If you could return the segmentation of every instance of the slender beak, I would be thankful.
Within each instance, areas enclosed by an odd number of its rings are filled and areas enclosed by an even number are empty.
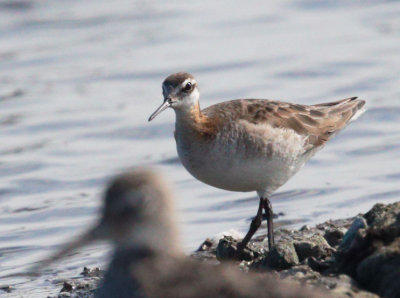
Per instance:
[[[171,100],[168,98],[166,98],[160,107],[156,109],[156,111],[150,116],[148,120],[149,122],[155,118],[155,117],[166,109],[171,106]]]
[[[20,275],[31,276],[39,276],[42,270],[50,265],[56,261],[67,256],[75,251],[79,248],[87,245],[96,241],[103,240],[107,238],[107,230],[106,226],[100,223],[100,224],[87,231],[80,236],[70,242],[66,244],[51,256],[36,263],[26,272]]]

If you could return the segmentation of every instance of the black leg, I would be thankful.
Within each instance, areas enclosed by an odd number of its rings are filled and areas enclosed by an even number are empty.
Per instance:
[[[264,199],[260,197],[259,207],[256,215],[252,221],[249,230],[246,235],[238,246],[238,250],[237,251],[239,255],[239,257],[241,253],[260,226],[261,225],[262,217],[262,213],[264,205]]]
[[[264,209],[267,217],[268,229],[268,242],[269,250],[271,250],[272,249],[274,245],[273,222],[273,212],[271,204],[268,198],[262,198],[263,206]]]

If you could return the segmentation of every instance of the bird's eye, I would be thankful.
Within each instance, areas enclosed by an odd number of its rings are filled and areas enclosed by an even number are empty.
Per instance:
[[[190,82],[189,82],[185,85],[184,90],[185,91],[190,91],[192,87],[192,83]]]

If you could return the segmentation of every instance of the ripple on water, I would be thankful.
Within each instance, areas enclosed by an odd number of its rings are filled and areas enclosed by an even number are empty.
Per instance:
[[[395,173],[387,175],[385,175],[381,178],[384,180],[400,180],[400,171],[399,173]],[[379,177],[377,177],[371,177],[371,179],[375,179]]]
[[[11,246],[9,247],[1,247],[0,250],[0,257],[10,257],[21,252],[29,251],[33,249],[37,249],[39,247],[31,246]]]
[[[398,151],[400,147],[400,143],[398,144],[384,144],[378,145],[366,146],[366,147],[350,151],[347,151],[346,154],[352,156],[358,156],[358,157],[370,155],[386,154],[389,152],[394,151]]]
[[[382,123],[382,122],[391,123],[397,123],[400,119],[400,107],[396,106],[391,106],[387,107],[378,107],[368,108],[367,113],[366,112],[363,116],[364,119],[365,117],[365,121],[376,121]]]
[[[89,133],[85,134],[80,137],[84,138],[107,139],[132,139],[136,140],[155,139],[163,138],[167,137],[170,138],[172,137],[173,126],[172,122],[167,124],[161,124],[147,125],[134,127],[128,126],[120,127],[106,131],[101,131]]]
[[[255,193],[244,194],[219,191],[198,182],[183,169],[175,153],[172,134],[174,117],[170,115],[148,125],[143,111],[152,112],[161,102],[160,85],[165,76],[174,71],[188,71],[199,77],[204,106],[233,98],[253,98],[300,99],[299,103],[327,101],[357,95],[367,100],[367,112],[333,140],[297,175],[278,193],[271,198],[274,210],[286,214],[277,220],[277,224],[296,227],[305,222],[311,225],[330,218],[348,217],[367,210],[374,203],[398,200],[400,113],[399,77],[397,73],[400,49],[398,15],[400,7],[396,1],[373,2],[299,0],[259,2],[256,6],[243,2],[228,6],[223,2],[181,2],[179,7],[167,1],[151,2],[136,1],[114,2],[99,0],[78,1],[0,0],[0,136],[0,251],[2,272],[16,271],[22,266],[34,262],[41,252],[52,251],[70,235],[85,227],[94,217],[100,202],[98,196],[107,177],[128,167],[146,163],[159,163],[185,199],[180,210],[184,223],[183,241],[188,249],[196,247],[206,238],[233,227],[246,232],[258,205]],[[40,281],[28,280],[21,284],[31,296],[56,296],[60,288],[45,281],[59,273],[55,268]],[[97,247],[77,254],[73,267],[60,265],[66,277],[75,277],[81,267],[96,263],[104,250]],[[16,286],[15,296],[25,296],[19,292]],[[210,4],[220,9],[209,10]]]
[[[390,199],[396,198],[400,197],[400,190],[392,190],[394,191],[390,191],[378,192],[350,199],[332,204],[326,205],[331,207],[334,208],[349,207],[356,206],[363,203],[368,202],[384,202]]]
[[[12,115],[7,115],[3,118],[0,121],[0,126],[12,126],[18,124],[19,124],[23,117],[22,115],[16,114],[10,114]]]
[[[181,161],[180,161],[179,157],[170,157],[172,158],[167,158],[162,160],[162,161],[158,162],[161,164],[170,165],[181,165]]]
[[[45,167],[47,167],[50,165],[43,162],[39,163],[38,162],[34,162],[26,161],[27,162],[0,163],[0,177],[10,177],[15,176],[20,174],[24,174],[37,171]]]
[[[331,187],[329,188],[300,189],[291,190],[274,194],[270,198],[272,202],[286,202],[295,201],[299,199],[312,199],[324,195],[333,194],[344,189]],[[255,191],[253,196],[241,199],[228,199],[224,198],[223,202],[216,203],[203,207],[197,207],[191,208],[191,207],[184,209],[184,212],[202,212],[217,211],[234,209],[239,207],[250,206],[256,206],[258,199]],[[204,196],[216,196],[211,194],[207,194]]]
[[[40,141],[27,143],[23,145],[13,146],[10,148],[8,148],[0,150],[0,156],[8,155],[19,154],[24,153],[28,151],[32,151],[36,150],[41,149],[48,143],[48,140],[42,140]]]
[[[100,185],[104,182],[105,178],[101,177],[102,178],[92,178],[72,180],[63,180],[55,179],[47,178],[49,179],[33,178],[22,178],[13,182],[19,189],[24,189],[25,194],[32,194],[45,193],[55,191],[69,190],[76,189],[83,189],[93,187]]]

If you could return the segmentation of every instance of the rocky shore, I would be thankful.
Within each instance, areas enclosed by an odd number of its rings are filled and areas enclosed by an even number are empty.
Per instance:
[[[240,260],[234,260],[238,240],[226,235],[215,244],[208,238],[191,257],[217,266],[221,262],[236,262],[238,270],[251,271],[269,271],[283,279],[326,289],[335,297],[400,297],[400,202],[391,204],[376,204],[369,212],[349,219],[333,220],[320,224],[315,227],[304,226],[298,230],[280,228],[275,231],[275,239],[276,245],[272,251],[268,251],[268,245],[264,236],[255,237],[242,255]],[[91,297],[102,274],[102,270],[85,268],[82,274],[82,278],[66,281],[59,281],[62,288],[58,297]]]

